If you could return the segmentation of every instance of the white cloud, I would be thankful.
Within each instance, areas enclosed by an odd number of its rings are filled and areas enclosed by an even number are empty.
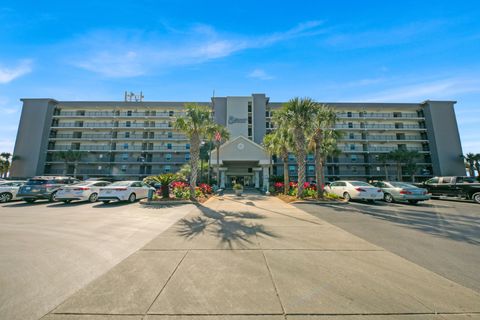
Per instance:
[[[274,77],[266,73],[264,70],[260,69],[256,69],[254,70],[248,74],[248,77],[262,80],[269,80],[274,78]]]
[[[17,66],[13,67],[6,67],[0,66],[0,83],[8,83],[19,77],[31,72],[32,68],[31,67],[31,60],[22,60]]]
[[[424,81],[396,87],[395,89],[388,89],[360,98],[360,100],[370,102],[386,102],[393,101],[397,102],[402,101],[423,100],[428,99],[432,100],[439,99],[455,99],[455,96],[465,93],[473,93],[480,92],[480,81],[478,78],[462,77],[456,77],[439,80]]]
[[[204,62],[229,56],[238,52],[250,49],[256,49],[271,46],[277,43],[286,41],[301,37],[313,36],[323,32],[320,21],[313,21],[300,24],[287,31],[252,37],[240,35],[222,34],[216,31],[213,27],[205,25],[198,25],[184,33],[176,32],[169,40],[169,35],[159,35],[129,30],[117,31],[96,31],[77,39],[70,45],[74,47],[74,51],[81,52],[78,56],[70,57],[70,63],[80,68],[109,77],[133,77],[151,73],[160,69],[174,66],[199,64]]]

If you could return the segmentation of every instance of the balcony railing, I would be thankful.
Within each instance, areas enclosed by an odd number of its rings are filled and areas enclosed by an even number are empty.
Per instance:
[[[352,147],[344,147],[339,149],[343,152],[389,152],[393,151],[398,150],[400,149],[396,147],[370,147],[366,148],[360,147],[350,148]],[[411,151],[425,152],[429,152],[429,150],[426,150],[420,147],[406,147],[408,148],[404,148],[404,150]]]
[[[403,137],[399,137],[392,135],[368,135],[367,137],[363,138],[363,137],[359,135],[355,135],[354,137],[351,137],[347,136],[340,140],[357,141],[368,141],[366,140],[373,141],[427,141],[428,139],[418,135],[407,135]]]
[[[416,124],[404,124],[401,126],[397,126],[393,124],[359,124],[355,123],[353,124],[336,124],[335,127],[337,129],[379,129],[383,130],[390,129],[396,130],[413,129],[426,129]]]
[[[111,129],[118,128],[145,128],[149,129],[162,128],[169,128],[173,129],[173,126],[166,123],[161,123],[152,125],[148,124],[132,123],[128,125],[125,123],[117,123],[119,124],[111,123],[100,123],[94,122],[92,123],[64,123],[54,124],[50,127],[55,128],[107,128]]]
[[[186,114],[183,112],[172,112],[174,113],[166,112],[130,112],[132,113],[124,112],[117,113],[115,112],[86,112],[80,113],[82,112],[68,111],[62,111],[58,114],[54,115],[54,117],[105,117],[109,118],[122,117],[126,117],[130,118],[141,117],[163,118],[174,117],[181,117]]]
[[[401,119],[403,118],[412,119],[425,118],[422,116],[417,115],[419,114],[413,113],[403,113],[399,114],[389,113],[351,113],[344,112],[340,113],[336,113],[339,118],[345,118],[360,119],[364,118],[379,119]]]
[[[50,139],[55,139],[78,140],[153,140],[151,139],[160,140],[189,140],[185,135],[178,134],[174,134],[170,136],[165,135],[155,136],[154,137],[141,135],[131,135],[127,137],[123,135],[117,135],[117,137],[114,137],[110,134],[82,134],[81,136],[70,134],[58,134],[50,136]]]
[[[127,148],[123,148],[123,146],[117,146],[114,148],[109,145],[103,146],[105,145],[83,145],[78,148],[66,145],[59,145],[48,148],[48,151],[64,151],[68,150],[89,151],[103,151],[120,152],[143,151],[147,152],[151,151],[172,152],[188,152],[191,150],[185,146],[171,146],[170,148],[166,146],[155,146],[151,147],[135,146],[130,146]]]

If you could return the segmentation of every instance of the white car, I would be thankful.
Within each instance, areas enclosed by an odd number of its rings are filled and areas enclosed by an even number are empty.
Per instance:
[[[128,201],[132,203],[138,199],[147,198],[149,190],[155,190],[154,188],[140,181],[118,181],[120,182],[115,182],[110,185],[106,187],[101,188],[98,199],[99,200],[106,204],[112,201]]]
[[[11,181],[3,180],[5,181],[0,181],[0,203],[4,203],[8,202],[12,200],[18,200],[17,195],[18,191],[21,186],[25,184],[25,181]]]
[[[59,189],[56,194],[56,200],[61,201],[65,203],[69,203],[74,200],[84,201],[88,201],[92,203],[97,201],[99,193],[101,187],[104,187],[111,184],[110,182],[102,181],[86,181],[80,183],[64,186]]]
[[[346,201],[350,201],[351,199],[366,200],[372,202],[376,200],[383,200],[384,194],[382,190],[369,184],[365,182],[359,181],[335,181],[326,187],[325,190],[329,193],[331,193],[344,198]]]

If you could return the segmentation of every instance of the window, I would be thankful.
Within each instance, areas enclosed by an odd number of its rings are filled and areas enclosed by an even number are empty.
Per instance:
[[[350,144],[350,150],[355,150],[356,149],[354,144]]]
[[[452,177],[444,177],[441,179],[441,183],[445,184],[449,184],[452,183],[452,179],[453,181]]]
[[[355,137],[354,133],[349,133],[349,139],[354,139]]]
[[[172,138],[173,137],[173,133],[172,132],[168,132],[167,135],[168,138]]]
[[[165,158],[168,162],[169,161],[172,159],[172,155],[170,154],[165,154]]]
[[[186,147],[186,150],[189,150],[190,148],[190,144],[187,143],[185,147]]]
[[[312,154],[308,154],[307,157],[307,161],[313,161],[314,159],[314,155]]]
[[[356,162],[357,160],[357,155],[351,155],[351,160],[352,162]]]
[[[289,154],[288,159],[290,161],[295,161],[295,159],[296,159],[294,154]]]
[[[290,173],[294,173],[296,169],[294,165],[290,165],[289,168]]]
[[[251,125],[252,123],[252,116],[248,116],[248,124]]]
[[[126,123],[126,127],[131,127],[131,121],[127,121]]]
[[[128,149],[129,145],[128,147],[128,143],[124,143],[123,146],[124,149]]]
[[[166,165],[165,167],[164,165],[164,172],[166,173],[171,172],[171,166],[170,165]]]
[[[127,166],[126,165],[122,165],[121,167],[121,171],[124,172],[126,172],[127,168]]]
[[[127,116],[132,116],[132,111],[130,110],[127,111]]]
[[[347,112],[347,117],[351,118],[352,116],[352,112]]]
[[[311,165],[308,166],[308,171],[309,173],[313,173],[315,171],[315,167]]]
[[[128,153],[123,153],[122,155],[122,159],[125,160],[127,160],[129,157]]]
[[[439,180],[439,178],[433,178],[428,180],[427,179],[426,184],[438,184]]]
[[[167,144],[167,149],[171,150],[172,148],[172,144],[170,143]]]
[[[130,138],[130,132],[125,132],[125,138]]]
[[[174,115],[174,111],[169,111],[169,117],[173,117]]]
[[[248,112],[251,113],[252,111],[252,102],[248,102]]]
[[[188,161],[190,160],[190,153],[186,153],[185,156],[185,160]]]
[[[252,128],[248,128],[248,136],[251,137],[252,135]]]
[[[353,123],[351,122],[348,123],[348,128],[353,128]]]

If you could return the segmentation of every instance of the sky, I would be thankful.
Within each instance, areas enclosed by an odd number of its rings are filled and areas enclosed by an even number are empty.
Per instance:
[[[246,96],[252,93],[265,93],[276,103],[295,97],[310,97],[320,102],[421,102],[427,100],[457,100],[455,108],[464,152],[480,153],[480,1],[300,1],[267,0],[217,1],[153,1],[0,1],[0,152],[13,152],[21,110],[21,98],[53,98],[59,100],[123,100],[125,91],[143,92],[146,101],[209,101],[214,89],[216,96]]]

